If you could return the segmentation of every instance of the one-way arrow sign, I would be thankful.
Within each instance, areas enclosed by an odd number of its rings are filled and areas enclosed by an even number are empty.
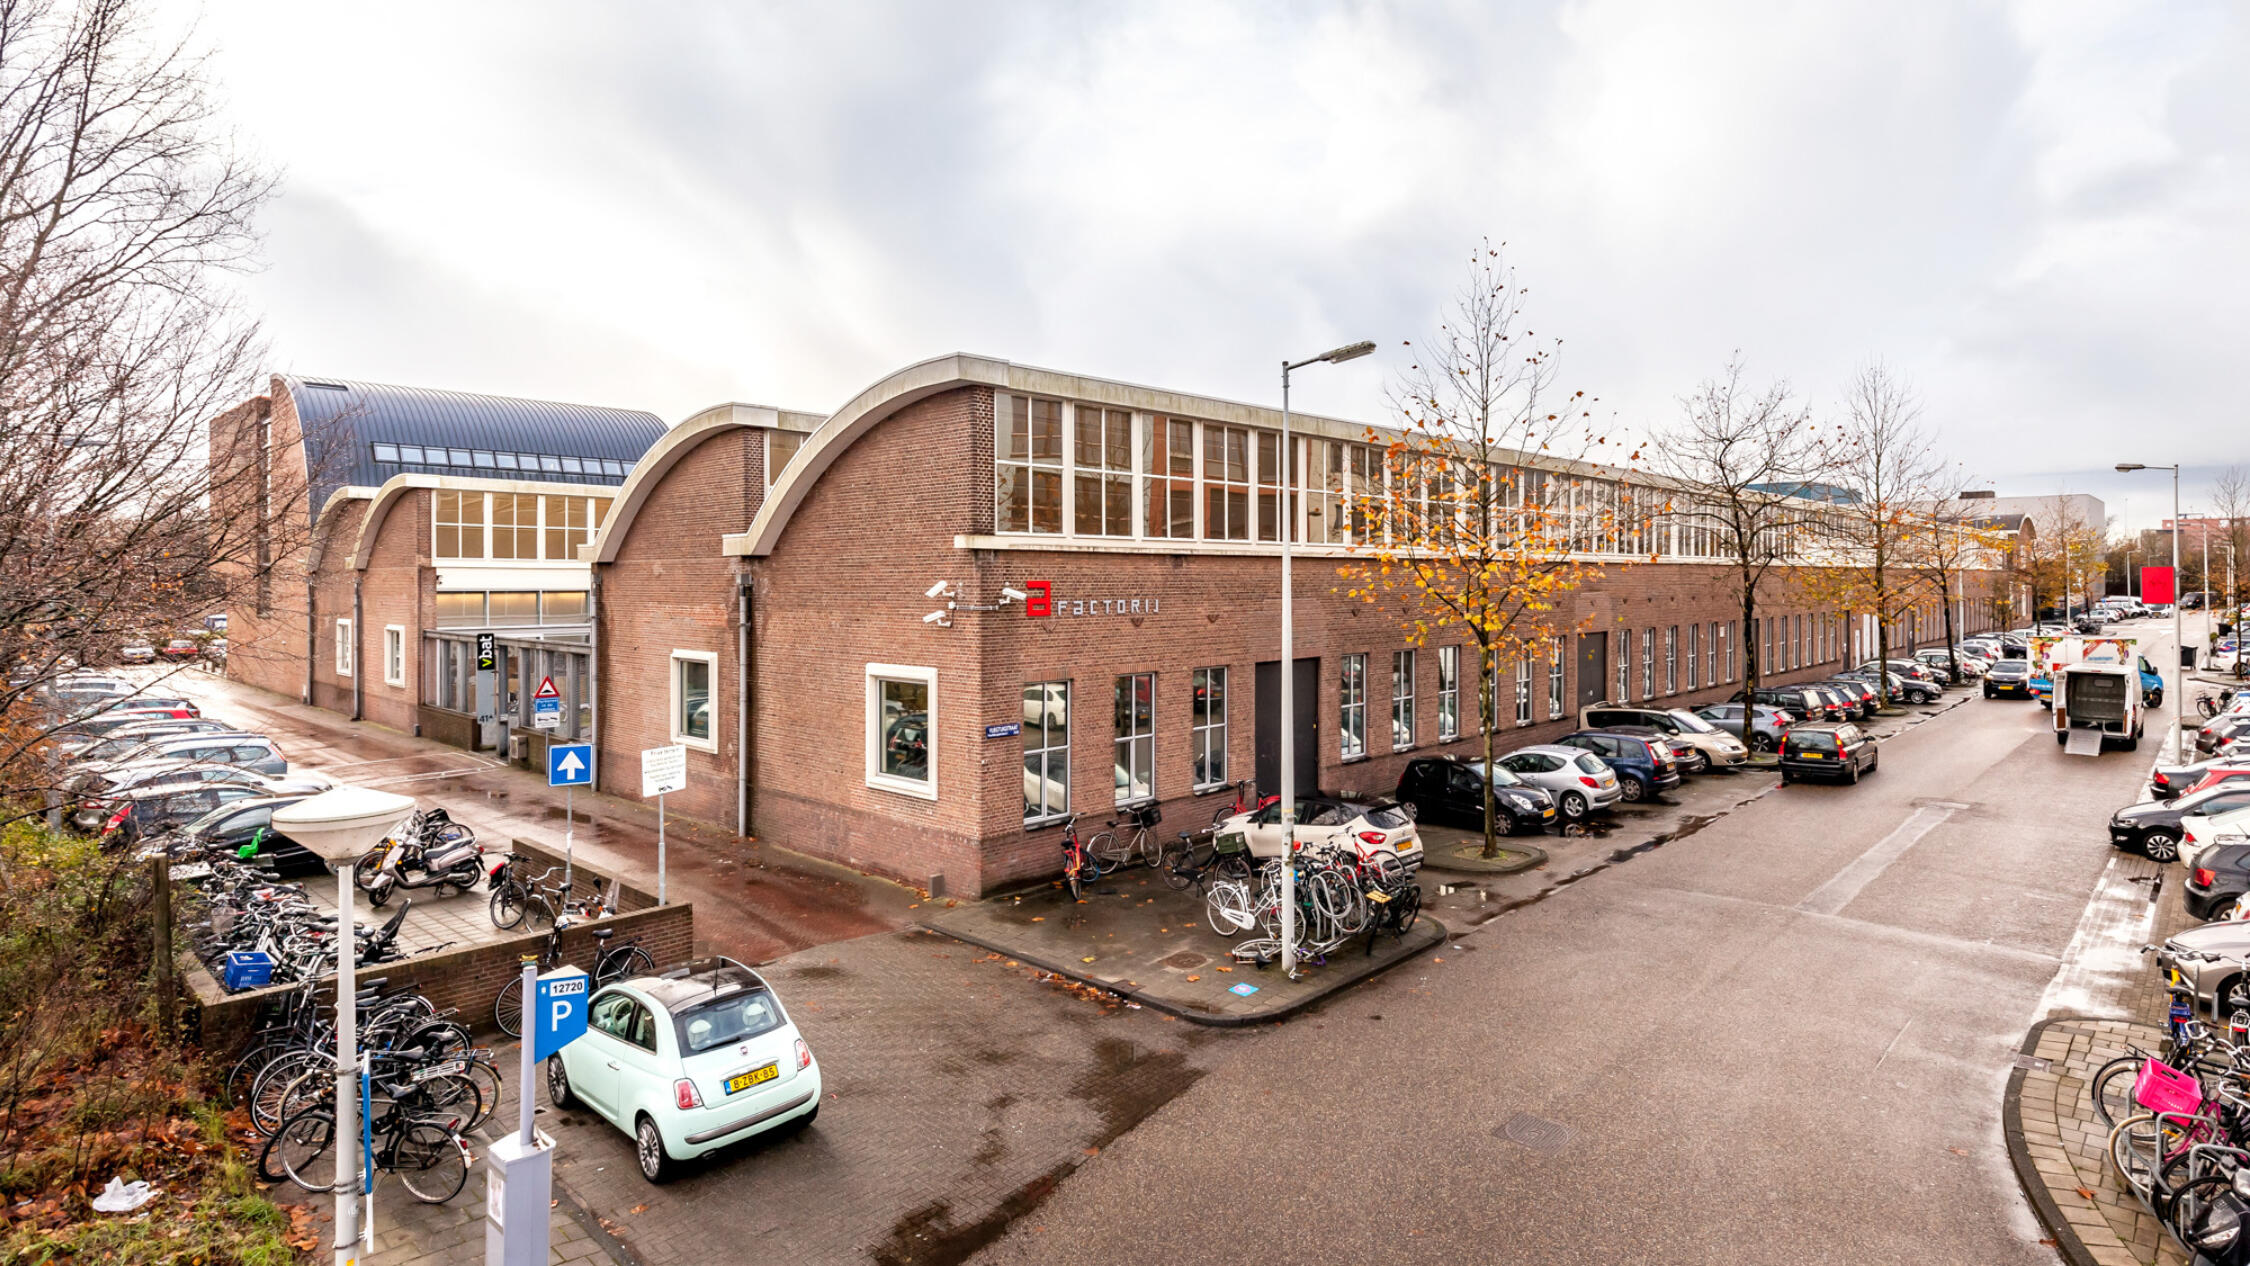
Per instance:
[[[593,748],[591,744],[555,744],[548,747],[550,787],[565,787],[590,784],[593,764]]]

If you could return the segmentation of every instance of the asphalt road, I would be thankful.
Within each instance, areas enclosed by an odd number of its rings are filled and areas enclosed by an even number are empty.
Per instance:
[[[1997,1109],[2014,1051],[2064,956],[2109,852],[2102,822],[2134,794],[2159,742],[2094,758],[2063,756],[2035,704],[1976,699],[1883,744],[1880,771],[1856,786],[1779,786],[1718,821],[1474,929],[1428,961],[1254,1041],[1076,1172],[977,1260],[996,1262],[1176,1263],[1226,1251],[1271,1261],[1896,1262],[2052,1263],[2005,1160]]]

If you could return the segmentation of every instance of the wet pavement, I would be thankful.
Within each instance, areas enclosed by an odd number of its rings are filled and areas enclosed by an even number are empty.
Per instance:
[[[1447,929],[1435,918],[1423,917],[1404,933],[1358,934],[1305,966],[1293,981],[1275,964],[1235,961],[1230,951],[1250,933],[1213,931],[1199,890],[1175,891],[1144,865],[1104,877],[1077,900],[1060,883],[1015,896],[976,903],[945,903],[925,911],[925,926],[1017,961],[1200,1024],[1235,1025],[1282,1018],[1443,943]]]
[[[310,708],[269,692],[197,672],[168,679],[213,716],[275,738],[294,768],[313,769],[348,784],[378,787],[440,806],[473,828],[489,847],[520,835],[560,852],[566,843],[565,795],[540,776],[473,753]],[[682,899],[695,902],[698,950],[760,963],[800,948],[906,926],[919,895],[905,887],[674,815],[666,822],[668,886]],[[576,855],[648,892],[656,889],[656,821],[653,806],[582,790],[570,798]]]

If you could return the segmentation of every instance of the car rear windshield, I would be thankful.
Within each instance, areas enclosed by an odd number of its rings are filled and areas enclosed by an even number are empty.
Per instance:
[[[1404,828],[1411,822],[1399,805],[1392,802],[1364,807],[1362,815],[1370,825],[1382,830],[1391,830]]]
[[[760,988],[725,995],[675,1011],[675,1022],[682,1050],[693,1055],[761,1035],[779,1026],[783,1019],[780,1007],[768,990]]]
[[[1792,734],[1789,739],[1791,746],[1801,750],[1831,752],[1836,749],[1836,739],[1832,734],[1823,732]]]
[[[1597,756],[1591,753],[1587,753],[1576,758],[1576,764],[1579,769],[1588,774],[1599,774],[1608,772],[1608,766]]]

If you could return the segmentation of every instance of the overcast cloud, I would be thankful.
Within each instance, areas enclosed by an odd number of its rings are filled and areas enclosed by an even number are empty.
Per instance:
[[[2214,466],[2250,459],[2236,362],[2250,319],[2250,38],[2233,3],[1747,4],[1643,0],[1494,4],[401,4],[350,7],[226,0],[202,19],[243,138],[286,169],[285,192],[268,217],[270,267],[247,283],[285,370],[648,408],[671,420],[729,398],[825,411],[896,367],[955,349],[1225,397],[1270,399],[1279,360],[1370,336],[1386,354],[1303,380],[1305,407],[1377,421],[1399,341],[1422,335],[1481,237],[1502,238],[1536,300],[1537,329],[1566,339],[1562,376],[1646,429],[1739,347],[1756,375],[1785,375],[1825,407],[1857,364],[1879,356],[1914,380],[1955,454],[2005,493],[2091,490],[2145,524],[2169,489],[2107,474],[2116,459]]]

